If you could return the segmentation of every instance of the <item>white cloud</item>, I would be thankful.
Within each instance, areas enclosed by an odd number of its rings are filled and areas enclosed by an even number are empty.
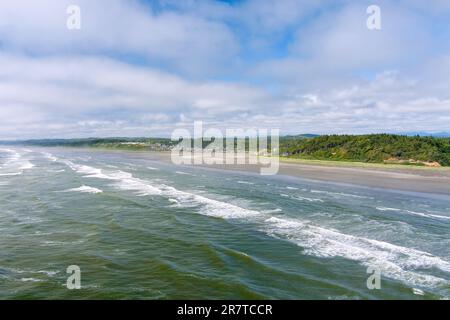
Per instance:
[[[74,2],[70,0],[2,0],[0,15],[0,38],[3,45],[14,49],[41,54],[69,53],[102,54],[134,54],[153,63],[165,63],[174,69],[196,75],[213,72],[218,69],[225,69],[226,65],[239,50],[239,45],[233,34],[225,24],[189,14],[182,14],[174,12],[154,12],[150,6],[146,6],[135,0],[81,0],[75,1],[81,10],[81,30],[68,30],[66,26],[67,15],[66,8]]]
[[[20,135],[26,137],[61,135],[68,136],[79,136],[144,134],[166,135],[176,126],[190,126],[194,120],[202,120],[219,127],[252,126],[273,127],[282,128],[283,133],[308,132],[337,132],[408,131],[412,128],[443,130],[448,129],[448,121],[440,119],[441,114],[450,112],[450,100],[436,97],[421,92],[417,82],[403,77],[396,71],[381,73],[371,81],[361,82],[342,89],[323,90],[306,94],[290,95],[280,94],[274,95],[256,87],[218,82],[189,82],[178,77],[152,69],[132,66],[108,59],[93,57],[33,58],[4,56],[0,57],[0,64],[8,67],[0,71],[0,137],[8,138]],[[19,131],[12,128],[21,126],[27,129]]]
[[[356,4],[325,14],[319,19],[315,20],[310,28],[299,30],[296,40],[292,46],[292,53],[295,55],[311,57],[316,61],[320,61],[322,66],[326,68],[333,68],[337,70],[350,70],[357,68],[390,67],[394,64],[401,63],[400,58],[408,60],[410,55],[422,54],[423,48],[428,46],[428,40],[421,19],[412,14],[392,5],[381,6],[382,30],[369,30],[366,25],[367,16],[366,11],[367,6]]]
[[[35,120],[37,126],[41,124],[41,134],[45,134],[47,124],[60,121],[71,124],[77,123],[82,126],[93,123],[91,117],[97,117],[99,121],[123,120],[125,124],[148,121],[147,125],[153,125],[155,121],[163,122],[176,118],[180,111],[189,114],[191,119],[199,118],[206,119],[221,117],[227,117],[227,115],[252,109],[256,106],[266,106],[272,98],[263,91],[249,86],[216,82],[189,82],[179,77],[149,68],[138,67],[99,57],[82,57],[34,58],[0,55],[0,64],[8,67],[0,70],[0,108],[4,116],[0,121],[1,135],[7,136],[8,132],[3,131],[5,124],[18,123],[28,125],[30,121]],[[25,111],[28,117],[22,117]]]
[[[432,0],[429,6],[420,1],[379,1],[382,11],[382,31],[369,31],[366,27],[366,4],[343,0],[331,6],[325,1],[270,0],[266,1],[249,0],[232,4],[210,1],[163,1],[153,8],[139,1],[111,0],[76,0],[82,11],[82,30],[69,32],[66,27],[66,7],[74,1],[67,0],[2,0],[0,17],[0,138],[11,138],[146,135],[168,135],[176,126],[190,126],[194,120],[202,120],[219,128],[243,126],[274,127],[282,129],[282,133],[323,133],[407,131],[450,131],[450,27],[444,23],[449,8],[447,2]]]

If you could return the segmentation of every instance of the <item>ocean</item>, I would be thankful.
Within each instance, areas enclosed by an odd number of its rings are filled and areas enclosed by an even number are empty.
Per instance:
[[[262,176],[255,173],[187,166],[181,167],[162,161],[151,160],[142,153],[103,151],[66,148],[29,148],[0,146],[0,299],[450,299],[450,198],[442,195],[412,193],[322,182],[285,176]],[[77,265],[81,272],[81,290],[70,290],[65,286],[68,278],[67,267]],[[369,288],[367,283],[374,270],[379,271],[380,288]]]

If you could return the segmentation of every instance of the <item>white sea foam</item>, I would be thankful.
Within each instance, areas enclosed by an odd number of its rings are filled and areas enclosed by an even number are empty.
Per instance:
[[[420,269],[437,268],[446,272],[450,272],[450,263],[442,258],[430,254],[426,252],[391,244],[386,242],[345,234],[338,231],[312,225],[310,223],[293,219],[283,219],[272,217],[266,220],[266,232],[271,235],[291,241],[304,248],[306,254],[322,257],[343,257],[347,259],[358,261],[362,264],[368,266],[375,266],[379,267],[384,275],[391,278],[396,279],[415,286],[431,286],[448,285],[450,282],[445,279],[422,273],[415,270]]]
[[[15,176],[20,175],[23,173],[21,172],[15,172],[13,173],[0,173],[0,176]]]
[[[41,270],[37,272],[43,274],[44,274],[50,277],[52,277],[59,273],[59,271],[53,271]]]
[[[10,154],[6,159],[1,168],[0,176],[15,176],[23,174],[24,171],[33,168],[34,164],[27,159],[23,157],[23,155],[14,150],[10,149],[0,149],[1,150]]]
[[[258,211],[246,209],[229,203],[216,200],[192,193],[181,191],[175,188],[168,186],[160,186],[162,196],[168,196],[178,201],[181,206],[190,207],[199,207],[199,212],[205,215],[224,218],[226,219],[231,218],[245,218],[258,215]]]
[[[14,153],[15,151],[11,149],[5,148],[0,148],[0,151],[10,153]]]
[[[24,171],[22,170],[27,170],[33,168],[35,165],[28,161],[29,160],[25,160],[20,163],[19,170]]]
[[[44,274],[50,277],[52,277],[59,273],[59,271],[53,271],[41,270],[37,271],[29,270],[24,270],[13,268],[5,268],[10,272],[18,274],[23,275],[20,279],[20,281],[25,282],[40,282],[44,280],[40,279],[39,279],[31,277],[25,277],[25,274],[29,275],[34,274]]]
[[[377,210],[382,211],[401,211],[401,209],[394,208],[384,207],[376,207]]]
[[[72,244],[76,245],[81,244],[85,242],[84,240],[79,240],[77,241],[68,242],[60,241],[46,241],[42,242],[41,246],[61,246],[72,245]]]
[[[155,171],[156,171],[160,170],[157,168],[148,166],[147,169]]]
[[[293,190],[298,190],[298,188],[294,187],[287,186],[286,189]]]
[[[84,165],[75,164],[70,161],[64,161],[72,170],[84,175],[84,177],[104,179],[115,181],[115,185],[121,189],[125,190],[136,191],[141,195],[156,195],[161,193],[160,190],[154,187],[142,180],[134,177],[129,173],[122,171],[115,171],[111,173],[103,173],[104,170]]]
[[[195,176],[195,174],[193,174],[181,171],[175,171],[176,174],[183,175]]]
[[[56,162],[58,159],[58,158],[54,156],[50,153],[46,152],[42,152],[42,154],[44,157],[52,162]]]
[[[42,282],[42,280],[34,278],[21,278],[21,281],[24,282]]]
[[[300,196],[291,196],[291,198],[297,200],[301,201],[316,202],[323,202],[321,203],[325,202],[321,199],[315,198],[311,198]]]
[[[228,203],[212,199],[196,194],[179,190],[173,187],[148,181],[133,177],[130,173],[122,171],[118,171],[106,173],[101,169],[83,165],[78,165],[66,160],[66,164],[78,173],[84,174],[85,177],[106,179],[115,181],[114,186],[122,190],[136,191],[140,196],[149,195],[160,195],[177,200],[180,206],[187,207],[199,207],[199,213],[210,216],[226,218],[241,218],[259,214],[257,211],[245,209],[235,205]]]
[[[100,193],[104,192],[103,191],[97,188],[84,185],[83,186],[76,188],[69,189],[62,192],[73,192],[90,193],[95,194]]]
[[[253,185],[255,184],[253,182],[243,181],[237,181],[238,184],[242,184]]]
[[[49,169],[45,171],[53,173],[58,173],[65,172],[65,170],[63,169],[55,170]]]
[[[139,195],[143,196],[148,195],[161,195],[161,190],[142,180],[134,177],[130,174],[122,171],[116,173],[110,174],[108,178],[111,179],[116,180],[115,186],[123,190],[136,191]]]
[[[445,216],[433,214],[427,213],[417,212],[409,210],[406,210],[404,211],[410,214],[426,217],[436,218],[439,219],[443,219],[450,220],[450,216]]]
[[[37,224],[42,222],[44,221],[40,218],[35,216],[21,216],[17,218],[20,222],[17,224]]]
[[[334,192],[319,190],[311,190],[311,193],[326,194],[331,196],[340,197],[348,197],[366,199],[373,199],[373,197],[363,196],[359,195],[351,194],[340,192]]]
[[[280,194],[281,197],[288,198],[299,201],[317,202],[325,202],[321,199],[317,198],[311,198],[298,195],[293,195],[283,194],[284,193]]]
[[[282,212],[282,209],[280,208],[275,208],[277,209],[263,210],[262,213],[267,214],[273,213]]]
[[[425,295],[424,291],[420,289],[416,288],[414,288],[412,289],[413,293],[413,294],[422,296]]]
[[[393,208],[385,207],[376,207],[377,210],[382,211],[388,211],[401,212],[401,213],[414,215],[429,218],[434,218],[441,219],[450,220],[450,216],[446,216],[429,213],[418,212],[404,209]]]
[[[380,268],[384,276],[401,281],[413,287],[427,287],[448,286],[450,281],[422,272],[426,269],[436,268],[446,272],[450,272],[450,262],[442,258],[423,251],[392,244],[387,242],[346,234],[336,230],[320,227],[299,219],[290,219],[273,217],[269,213],[246,209],[228,202],[216,200],[190,192],[182,191],[167,185],[135,178],[129,173],[121,171],[108,172],[92,167],[76,165],[71,163],[71,168],[87,177],[106,179],[114,181],[114,186],[122,190],[129,190],[134,191],[141,195],[158,195],[166,197],[172,202],[182,207],[192,207],[197,209],[200,214],[228,219],[242,218],[249,219],[254,223],[260,224],[263,231],[272,236],[290,241],[298,245],[304,249],[304,253],[320,257],[339,257],[356,261],[366,266],[376,266]]]

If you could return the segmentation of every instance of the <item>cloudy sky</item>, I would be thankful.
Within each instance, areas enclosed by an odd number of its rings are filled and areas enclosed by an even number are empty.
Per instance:
[[[280,128],[282,134],[309,133],[371,133],[375,132],[450,131],[450,0],[353,1],[341,0],[245,0],[240,1],[184,0],[0,0],[0,139],[106,136],[170,136],[173,129],[181,127],[191,128],[195,120],[202,120],[207,126],[221,128]],[[367,6],[377,4],[381,10],[381,30],[369,30],[366,25]],[[81,10],[81,30],[67,29],[68,5],[77,5]]]

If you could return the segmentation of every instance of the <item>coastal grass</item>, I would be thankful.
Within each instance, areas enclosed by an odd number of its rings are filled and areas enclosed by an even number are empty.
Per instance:
[[[363,168],[382,169],[395,169],[416,170],[437,171],[441,172],[443,171],[450,172],[450,167],[434,167],[415,165],[402,164],[382,163],[371,163],[354,161],[336,160],[323,160],[309,159],[280,156],[280,161],[286,163],[300,164],[309,165],[315,165],[333,167]]]

